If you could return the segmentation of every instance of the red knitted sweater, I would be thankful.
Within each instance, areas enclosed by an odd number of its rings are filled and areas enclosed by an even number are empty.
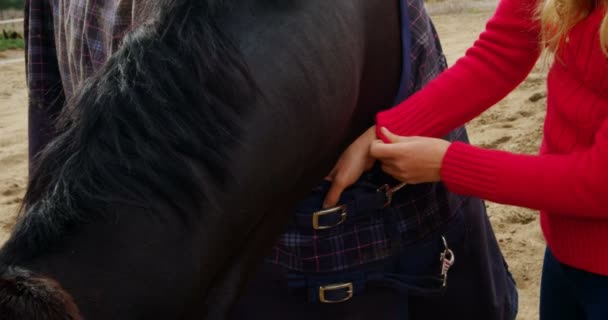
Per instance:
[[[565,264],[594,273],[608,275],[608,196],[608,60],[601,50],[599,39],[599,28],[606,8],[598,8],[571,30],[549,73],[547,82],[548,92],[543,141],[539,155],[533,156],[484,149],[461,143],[453,143],[447,151],[441,170],[442,179],[453,192],[477,196],[491,201],[541,210],[541,226],[548,245],[558,260]],[[525,79],[539,57],[539,23],[533,16],[535,1],[523,0],[502,0],[496,12],[477,41],[457,63],[420,91],[401,104],[376,116],[378,129],[384,126],[396,134],[439,137],[472,119],[504,97]]]

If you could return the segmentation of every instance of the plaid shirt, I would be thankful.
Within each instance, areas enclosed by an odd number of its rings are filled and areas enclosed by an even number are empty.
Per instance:
[[[55,0],[28,0],[26,4],[26,16],[25,27],[27,42],[27,78],[29,89],[30,127],[30,157],[34,156],[54,135],[52,120],[81,83],[101,66],[118,46],[123,36],[131,27],[138,0],[75,0],[71,1]],[[291,227],[281,236],[267,262],[281,265],[292,270],[312,272],[338,271],[386,258],[392,254],[391,248],[397,235],[403,243],[415,241],[435,230],[457,211],[461,210],[466,199],[449,193],[441,183],[409,186],[395,195],[391,208],[398,218],[394,222],[398,235],[390,234],[383,222],[374,219],[353,225],[343,226],[327,231],[317,231]],[[423,0],[401,0],[407,2],[412,42],[410,56],[412,74],[407,85],[409,94],[418,90],[445,69],[446,63],[434,28],[424,8]],[[448,135],[449,140],[467,140],[466,131],[462,127]],[[395,182],[381,173],[368,173],[368,179]],[[318,188],[312,194],[324,191]]]

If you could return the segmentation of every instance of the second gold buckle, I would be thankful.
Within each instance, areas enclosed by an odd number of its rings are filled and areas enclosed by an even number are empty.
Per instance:
[[[347,301],[353,297],[353,284],[349,282],[349,283],[336,284],[332,285],[323,286],[319,287],[319,298],[320,302],[325,303],[338,303]],[[342,299],[336,300],[328,300],[324,294],[328,291],[343,290],[346,289],[346,297]]]
[[[341,205],[327,209],[314,212],[312,218],[313,230],[323,230],[332,228],[337,226],[341,224],[346,220],[347,214],[347,210],[346,205]],[[323,226],[319,224],[319,217],[331,214],[338,212],[338,211],[342,211],[340,214],[340,221],[332,225]]]

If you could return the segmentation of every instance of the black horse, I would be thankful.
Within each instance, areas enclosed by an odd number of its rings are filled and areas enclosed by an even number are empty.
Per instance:
[[[391,106],[400,78],[400,26],[398,1],[340,0],[152,0],[138,16],[142,18],[98,74],[86,81],[59,117],[60,135],[44,149],[34,166],[20,217],[11,237],[0,252],[0,314],[3,319],[223,319],[257,264],[286,225],[291,207],[328,173],[341,151],[372,122],[379,106]]]

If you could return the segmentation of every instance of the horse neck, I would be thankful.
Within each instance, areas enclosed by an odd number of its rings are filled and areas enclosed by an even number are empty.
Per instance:
[[[254,264],[283,230],[294,203],[308,193],[330,169],[342,149],[372,122],[375,110],[390,103],[395,88],[386,84],[386,79],[398,78],[398,20],[395,5],[371,5],[378,1],[359,1],[354,7],[351,0],[304,2],[307,11],[303,12],[292,2],[285,4],[287,12],[272,8],[267,12],[272,19],[265,20],[254,15],[236,12],[229,20],[244,19],[229,24],[227,31],[237,42],[265,99],[251,104],[246,117],[238,145],[233,148],[224,168],[231,171],[233,177],[225,196],[233,202],[220,202],[214,211],[204,212],[185,225],[168,206],[162,216],[138,209],[122,207],[112,209],[113,219],[83,225],[60,247],[23,263],[21,267],[56,280],[70,293],[87,319],[109,319],[142,314],[148,318],[174,318],[192,305],[209,305],[211,315],[221,316],[236,298]],[[289,24],[289,28],[276,29],[276,21]],[[294,42],[294,32],[300,32],[303,36]],[[248,20],[255,29],[248,29]]]
[[[114,208],[112,215],[106,219],[86,224],[46,252],[29,258],[12,267],[28,271],[34,276],[54,281],[72,298],[85,319],[121,319],[158,318],[175,319],[195,315],[188,313],[195,312],[200,316],[204,314],[202,310],[194,307],[202,304],[209,282],[201,278],[203,269],[212,270],[213,266],[204,266],[203,261],[214,261],[201,258],[202,253],[210,250],[202,248],[203,242],[196,238],[201,232],[191,220],[192,228],[175,218],[171,208],[161,214],[148,212],[138,208]]]

